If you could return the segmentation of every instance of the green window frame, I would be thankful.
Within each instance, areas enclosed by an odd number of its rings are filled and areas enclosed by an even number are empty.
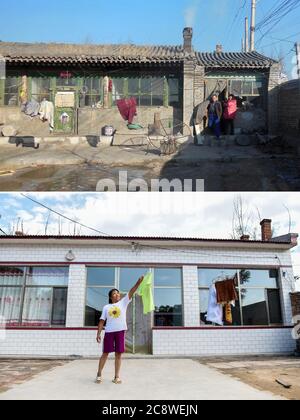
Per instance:
[[[182,92],[180,78],[165,76],[153,76],[151,75],[143,77],[133,75],[129,77],[111,77],[113,88],[111,94],[111,105],[116,106],[117,100],[131,97],[135,97],[137,100],[137,105],[140,107],[161,107],[176,106],[180,108]],[[176,88],[176,83],[177,85],[177,91]]]
[[[50,101],[52,100],[51,77],[46,77],[38,76],[40,77],[33,76],[29,78],[28,82],[29,88],[29,96],[31,99],[41,103],[43,99]]]
[[[20,105],[20,99],[21,81],[21,77],[19,76],[10,75],[5,77],[5,79],[0,82],[2,82],[0,86],[0,102],[2,106],[8,106],[15,107]]]
[[[89,107],[96,108],[98,104],[103,105],[103,77],[94,75],[86,77],[80,77],[78,81],[79,93],[79,108]]]

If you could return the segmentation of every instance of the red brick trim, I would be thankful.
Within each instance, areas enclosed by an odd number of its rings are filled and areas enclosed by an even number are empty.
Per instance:
[[[203,331],[212,330],[216,331],[223,330],[260,330],[281,329],[293,329],[293,326],[252,326],[254,327],[248,326],[239,326],[237,327],[153,327],[152,330],[155,331],[166,331],[164,330],[172,331],[193,330],[197,331],[198,330]]]

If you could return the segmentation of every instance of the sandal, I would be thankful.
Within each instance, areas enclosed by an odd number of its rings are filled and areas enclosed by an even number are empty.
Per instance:
[[[113,383],[118,385],[121,384],[122,384],[122,382],[120,378],[114,378],[113,382],[112,380]]]
[[[96,381],[97,384],[101,384],[102,382],[102,377],[101,376],[97,376]]]

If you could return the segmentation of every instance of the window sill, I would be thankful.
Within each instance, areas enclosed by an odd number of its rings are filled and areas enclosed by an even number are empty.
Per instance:
[[[213,326],[191,327],[152,327],[152,331],[169,330],[200,330],[232,330],[244,330],[273,329],[293,329],[294,326],[290,325],[274,325],[272,326]]]

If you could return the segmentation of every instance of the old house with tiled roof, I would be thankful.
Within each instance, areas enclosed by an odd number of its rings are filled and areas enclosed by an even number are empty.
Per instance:
[[[219,45],[214,53],[195,52],[192,46],[192,28],[184,29],[184,41],[182,46],[94,45],[55,44],[0,42],[0,54],[6,62],[6,78],[0,81],[0,107],[1,119],[6,123],[15,123],[21,135],[49,135],[49,127],[39,120],[31,119],[22,114],[20,110],[21,102],[33,100],[40,102],[45,99],[55,104],[54,121],[54,133],[62,133],[85,135],[97,135],[102,126],[109,124],[121,130],[125,123],[117,111],[116,100],[128,97],[136,97],[138,106],[138,114],[137,121],[145,127],[153,122],[154,114],[158,112],[162,118],[182,120],[187,124],[191,124],[192,116],[196,106],[216,91],[223,100],[228,93],[233,93],[239,97],[240,110],[237,121],[237,127],[241,130],[265,130],[274,131],[278,121],[276,87],[280,80],[280,67],[278,63],[256,52],[246,53],[223,52]],[[67,124],[62,124],[61,117],[63,113],[67,113],[69,117]]]

